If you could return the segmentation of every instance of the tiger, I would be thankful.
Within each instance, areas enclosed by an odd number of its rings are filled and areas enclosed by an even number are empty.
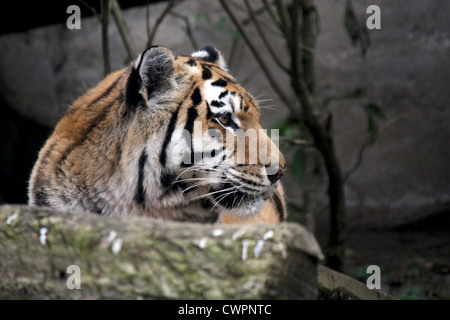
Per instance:
[[[280,151],[260,125],[260,110],[257,100],[241,86],[229,72],[225,60],[218,49],[209,45],[188,55],[177,55],[164,46],[150,46],[125,68],[109,74],[96,86],[77,98],[67,110],[40,151],[29,180],[28,197],[30,206],[42,206],[64,211],[90,213],[106,216],[136,216],[178,221],[206,223],[263,223],[276,224],[286,220],[285,198],[280,180],[286,170],[286,162]],[[239,142],[250,140],[242,133],[250,129],[257,130],[256,142],[241,146],[241,161],[237,162]],[[265,161],[258,155],[255,161],[248,160],[262,149],[268,152]]]

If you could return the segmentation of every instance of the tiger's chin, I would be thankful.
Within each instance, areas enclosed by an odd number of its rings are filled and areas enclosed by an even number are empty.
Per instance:
[[[246,200],[238,205],[231,208],[226,208],[226,212],[234,216],[242,219],[246,219],[254,217],[258,215],[261,211],[263,209],[265,200],[260,196]]]
[[[237,188],[230,183],[226,183],[212,189],[213,197],[212,202],[216,203],[216,207],[222,208],[221,212],[225,212],[237,218],[244,219],[249,219],[260,214],[265,204],[265,201],[273,195],[276,189],[277,183],[272,185],[261,193],[253,194],[239,191],[239,187]]]

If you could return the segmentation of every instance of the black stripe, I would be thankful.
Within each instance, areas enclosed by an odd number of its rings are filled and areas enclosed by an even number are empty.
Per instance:
[[[193,156],[193,160],[192,163],[196,163],[202,160],[203,156],[203,152],[192,152]]]
[[[48,201],[46,192],[45,192],[38,188],[38,189],[33,190],[34,202],[33,204],[37,206],[46,207],[50,207],[50,203]]]
[[[90,103],[88,107],[90,107],[94,105],[104,98],[106,98],[112,91],[118,83],[121,78],[123,74],[121,74],[103,93]]]
[[[183,190],[187,188],[187,184],[184,182],[176,181],[176,176],[172,172],[168,170],[164,170],[161,175],[161,183],[166,189],[170,189],[174,191],[178,191],[182,192]]]
[[[196,61],[195,60],[191,58],[192,59],[189,59],[186,63],[191,66],[196,66]]]
[[[98,215],[102,215],[103,213],[103,207],[102,207],[98,204],[97,203],[94,207],[94,213],[96,213]]]
[[[253,101],[253,99],[248,100],[251,102],[249,102],[257,111],[258,109],[258,108]]]
[[[120,104],[122,104],[125,100],[125,98],[123,90],[120,90],[119,92],[119,96],[118,96],[116,101]]]
[[[219,66],[212,64],[208,66],[210,67],[218,70],[221,75],[222,78],[227,81],[234,84],[235,82],[236,84],[236,81],[228,76],[227,77],[225,72],[224,74],[224,70],[219,67]]]
[[[207,119],[210,119],[212,116],[212,112],[210,108],[210,106],[208,102],[206,102],[207,108]]]
[[[48,160],[50,159],[50,155],[55,147],[57,146],[57,142],[53,142],[55,143],[51,144],[42,158],[42,161],[40,162],[38,170],[40,171],[40,167],[48,164]]]
[[[171,137],[175,128],[176,123],[177,121],[178,115],[182,102],[178,105],[178,106],[174,113],[173,113],[167,128],[166,133],[162,147],[160,154],[159,160],[161,165],[165,167],[167,159],[166,149],[167,149],[169,142],[170,144]]]
[[[142,98],[141,94],[139,92],[142,85],[142,82],[139,75],[139,71],[133,68],[129,74],[129,75],[126,87],[126,103],[128,108],[132,109],[136,108],[139,104],[139,103]]]
[[[208,199],[205,198],[200,200],[201,207],[204,209],[210,209],[214,206],[212,202]]]
[[[109,110],[115,102],[114,100],[111,104],[106,105],[94,119],[90,123],[87,129],[83,133],[81,138],[76,141],[71,145],[63,152],[61,157],[57,163],[59,165],[64,162],[73,150],[77,147],[83,144],[86,140],[91,131],[107,117]],[[88,105],[88,108],[90,108],[104,98],[108,96],[118,83],[122,76],[121,74],[108,88],[108,89],[99,96]]]
[[[225,97],[228,93],[228,90],[227,90],[223,92],[219,95],[219,99],[221,99]]]
[[[195,156],[193,148],[193,143],[192,139],[194,123],[198,116],[198,113],[195,106],[191,106],[188,110],[187,118],[186,123],[184,129],[188,131],[191,137],[190,157],[190,161],[187,160],[189,159],[183,159],[182,167],[186,167],[191,166],[195,161]]]
[[[139,204],[143,206],[145,209],[145,192],[143,182],[144,184],[145,172],[145,165],[147,161],[147,155],[145,150],[144,150],[141,155],[139,161],[138,183],[137,190],[135,196],[135,201]]]
[[[230,120],[229,126],[234,130],[240,129],[239,128],[239,126],[232,120]]]
[[[275,193],[271,198],[276,208],[277,212],[279,216],[279,221],[282,222],[286,219],[285,207],[282,202],[280,194],[279,195],[278,191],[275,191]]]
[[[228,84],[226,80],[222,79],[220,79],[212,83],[213,86],[225,87]]]
[[[202,102],[202,97],[199,88],[197,87],[194,91],[191,97],[192,102],[194,107],[198,105]]]
[[[90,108],[101,100],[107,97],[112,91],[116,86],[121,79],[124,74],[125,73],[123,73],[118,76],[118,77],[109,87],[96,98],[91,102],[89,104],[87,108]],[[79,108],[74,108],[74,106],[72,106],[68,109],[67,113],[70,114],[72,114],[76,112]]]
[[[208,62],[215,63],[216,63],[219,58],[219,55],[215,48],[211,46],[207,46],[203,48],[199,51],[205,51],[209,54],[207,55],[209,56],[201,58],[202,59]]]
[[[220,102],[222,101],[213,100],[211,103],[211,105],[215,107],[220,108],[226,105],[224,104],[226,103]]]
[[[204,65],[202,65],[203,67],[202,78],[203,80],[207,80],[212,78],[212,74],[209,68]]]
[[[191,135],[192,137],[194,122],[198,116],[198,113],[195,106],[193,106],[188,109],[188,113],[186,122],[185,126],[185,130],[187,130]]]
[[[73,150],[77,147],[83,144],[87,139],[90,132],[107,117],[111,105],[107,105],[107,106],[103,108],[99,114],[91,122],[88,127],[83,134],[83,137],[79,139],[74,143],[64,150],[61,157],[58,162],[58,166],[59,165],[64,162]]]
[[[161,175],[161,180],[160,180],[163,187],[168,188],[170,187],[175,180],[176,176],[171,172],[168,170],[164,170]]]

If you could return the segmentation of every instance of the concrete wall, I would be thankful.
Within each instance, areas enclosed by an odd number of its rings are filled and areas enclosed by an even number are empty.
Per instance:
[[[411,219],[411,214],[418,215],[450,205],[450,136],[449,79],[450,33],[448,27],[449,2],[445,0],[393,0],[355,1],[355,9],[360,18],[366,17],[365,8],[372,3],[381,6],[382,30],[369,31],[372,44],[365,58],[361,58],[360,49],[352,47],[343,27],[344,0],[329,1],[316,1],[321,19],[321,32],[318,39],[316,61],[318,98],[322,98],[353,91],[358,86],[366,91],[363,97],[331,101],[330,108],[334,117],[337,150],[344,172],[351,167],[366,136],[366,119],[362,106],[367,103],[377,103],[391,119],[401,115],[401,119],[384,131],[375,145],[368,148],[362,164],[349,180],[346,188],[348,205],[361,215],[377,213],[372,218],[389,224]],[[96,18],[82,19],[82,30],[68,30],[65,25],[53,25],[18,34],[0,36],[0,93],[8,103],[23,115],[47,126],[55,124],[71,101],[102,78],[100,27]],[[225,16],[217,2],[188,0],[182,3],[175,10],[189,17],[199,47],[210,44],[220,49],[228,59],[233,39],[229,29],[229,22],[220,27],[220,22]],[[276,110],[263,109],[262,123],[268,127],[287,114],[245,46],[240,44],[237,57],[230,65],[231,71],[246,88],[261,100],[271,99],[264,104]],[[181,54],[190,54],[194,49],[184,33],[184,21],[169,16],[162,24],[154,42],[164,45]],[[125,16],[138,48],[143,50],[146,40],[146,8],[127,9]],[[125,62],[126,54],[114,23],[110,29],[113,70],[121,68]],[[164,7],[164,3],[150,6],[151,25]],[[296,185],[288,188],[288,196],[292,201],[302,203]],[[274,71],[283,87],[288,89],[287,79],[278,71]],[[283,45],[278,39],[271,39],[283,59]],[[257,39],[256,32],[249,32]],[[288,177],[286,184],[293,184]]]

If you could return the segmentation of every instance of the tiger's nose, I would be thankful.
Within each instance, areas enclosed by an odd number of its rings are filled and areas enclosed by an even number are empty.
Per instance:
[[[276,181],[277,181],[285,174],[286,170],[286,166],[281,167],[283,166],[278,165],[278,169],[276,173],[274,174],[268,174],[268,178],[273,185]]]

